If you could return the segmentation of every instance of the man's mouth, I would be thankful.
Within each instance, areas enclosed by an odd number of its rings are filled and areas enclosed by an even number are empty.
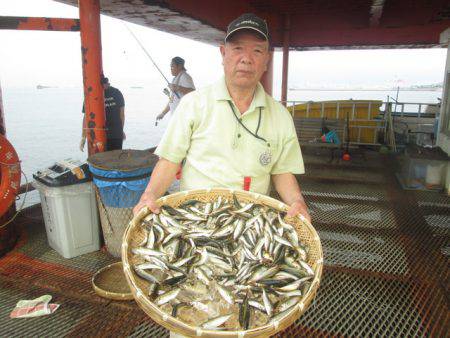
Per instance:
[[[246,75],[252,75],[253,73],[252,71],[242,70],[237,70],[236,73]]]

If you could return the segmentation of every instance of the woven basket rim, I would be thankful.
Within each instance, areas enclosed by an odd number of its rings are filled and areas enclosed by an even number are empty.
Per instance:
[[[229,330],[225,331],[203,329],[199,327],[188,324],[170,315],[163,311],[146,297],[135,282],[136,277],[130,266],[128,255],[128,242],[130,233],[139,223],[142,219],[152,212],[147,207],[143,207],[132,219],[124,232],[122,244],[122,259],[124,272],[132,293],[140,308],[156,322],[166,328],[182,335],[209,337],[255,337],[263,335],[272,335],[282,330],[290,325],[304,313],[315,296],[320,283],[323,266],[323,252],[319,236],[313,226],[306,219],[303,215],[296,216],[304,225],[312,235],[319,256],[312,266],[314,273],[314,277],[307,293],[298,304],[292,307],[291,311],[278,322],[261,326],[247,330]],[[185,198],[189,196],[201,194],[238,194],[270,206],[280,211],[288,211],[288,206],[282,202],[270,197],[257,193],[237,189],[219,188],[210,188],[206,189],[200,189],[188,190],[161,197],[156,201],[159,206],[166,204],[166,202],[180,198]]]
[[[95,282],[96,279],[99,275],[112,267],[117,266],[122,266],[123,265],[122,261],[120,261],[108,265],[95,272],[91,279],[91,283],[95,293],[104,298],[116,300],[132,300],[135,298],[134,297],[131,290],[131,288],[129,293],[122,293],[107,291],[98,286]]]

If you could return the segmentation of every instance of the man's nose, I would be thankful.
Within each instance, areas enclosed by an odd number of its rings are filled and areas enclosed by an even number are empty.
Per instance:
[[[247,64],[252,64],[253,62],[253,57],[250,51],[243,51],[241,59],[241,62]]]

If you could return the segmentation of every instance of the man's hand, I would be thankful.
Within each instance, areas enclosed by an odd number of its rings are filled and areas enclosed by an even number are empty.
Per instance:
[[[80,151],[84,152],[82,151],[84,151],[85,141],[86,143],[86,138],[84,135],[81,139],[79,147]]]
[[[147,206],[150,210],[152,212],[158,214],[160,211],[159,207],[156,202],[156,200],[153,196],[148,193],[144,192],[141,197],[140,201],[138,203],[133,209],[133,214],[136,215],[143,207]]]
[[[291,216],[295,216],[299,214],[303,215],[308,221],[309,222],[311,222],[311,218],[309,214],[308,209],[304,201],[298,200],[293,202],[288,210],[287,215],[293,217]]]
[[[164,118],[165,114],[164,112],[163,112],[159,114],[156,118],[157,122],[158,121]]]
[[[180,87],[180,86],[173,84],[169,84],[168,87],[173,91],[179,91]]]

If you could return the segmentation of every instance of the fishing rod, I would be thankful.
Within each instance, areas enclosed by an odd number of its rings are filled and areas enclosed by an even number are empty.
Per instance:
[[[160,69],[151,56],[147,51],[140,41],[128,26],[124,23],[123,22],[124,25],[130,33],[134,38],[138,44],[159,72],[169,86],[171,84]],[[179,94],[176,91],[172,90],[172,92],[176,95],[179,100],[180,98]]]

